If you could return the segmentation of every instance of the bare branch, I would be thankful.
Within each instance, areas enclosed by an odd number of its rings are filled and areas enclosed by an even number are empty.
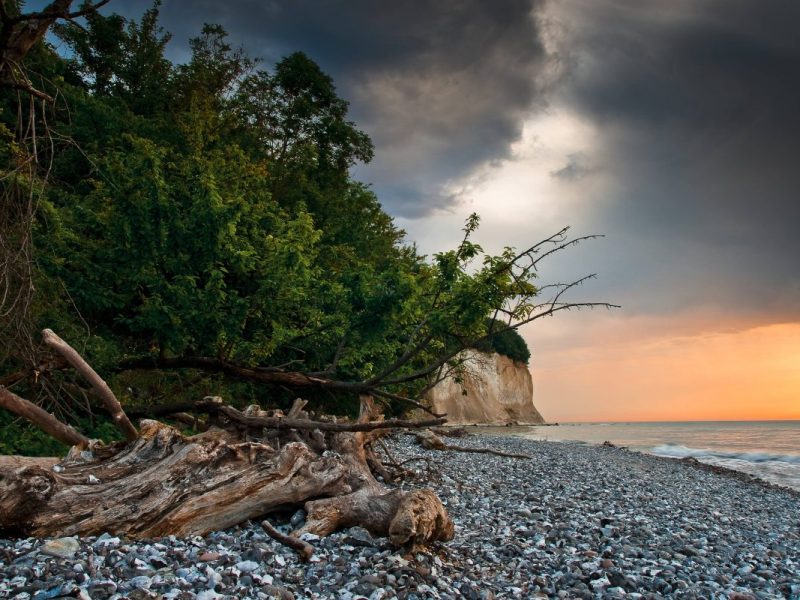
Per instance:
[[[421,352],[434,337],[431,333],[414,346],[410,348],[393,363],[383,371],[377,375],[364,382],[368,385],[379,385],[386,377],[395,372]],[[409,341],[415,336],[418,330],[427,322],[427,318],[419,324]]]
[[[43,340],[46,344],[60,353],[91,385],[103,402],[116,425],[128,441],[132,441],[138,439],[138,432],[128,418],[119,402],[108,385],[80,355],[74,349],[51,330],[46,328],[42,333]]]
[[[59,19],[63,19],[67,20],[79,18],[95,12],[104,5],[108,4],[112,0],[101,0],[87,8],[72,12],[68,11],[73,0],[55,0],[42,10],[37,12],[23,13],[13,17],[9,16],[4,7],[1,14],[3,22],[13,24],[36,21],[50,21],[51,23]]]
[[[416,438],[417,442],[426,449],[443,451],[448,450],[469,453],[473,453],[490,454],[498,456],[514,458],[531,459],[532,457],[526,454],[511,453],[485,448],[478,448],[447,444],[437,435],[432,430],[425,430],[413,434]]]
[[[0,406],[26,419],[60,442],[71,446],[76,445],[86,446],[90,440],[70,426],[63,423],[54,416],[31,402],[15,394],[4,387],[0,385]]]
[[[35,97],[50,103],[55,101],[54,97],[51,96],[46,93],[36,89],[33,86],[30,82],[26,80],[21,82],[13,80],[5,82],[5,85],[10,88],[25,92]]]
[[[439,418],[420,421],[393,419],[372,422],[338,423],[305,419],[294,419],[286,417],[270,417],[251,415],[247,415],[232,407],[215,402],[201,401],[195,405],[196,409],[208,412],[219,412],[235,423],[249,427],[265,428],[280,430],[315,430],[337,432],[360,432],[373,431],[379,429],[405,429],[422,428],[440,425],[446,422],[446,418]]]
[[[299,538],[283,534],[273,527],[267,520],[263,520],[260,525],[268,535],[280,543],[293,549],[297,552],[299,557],[302,562],[307,562],[313,554],[314,550],[312,546]]]
[[[88,15],[89,14],[95,12],[100,8],[110,2],[110,0],[101,0],[93,5],[85,9],[67,14],[64,18],[69,19],[73,19]]]
[[[409,404],[428,413],[437,418],[445,417],[447,415],[433,412],[430,408],[419,402],[410,398],[389,392],[382,389],[375,388],[371,390],[373,394],[387,399]]]

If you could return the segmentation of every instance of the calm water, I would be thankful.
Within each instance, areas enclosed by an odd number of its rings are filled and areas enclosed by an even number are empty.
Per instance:
[[[568,441],[596,444],[606,441],[638,451],[675,458],[693,457],[700,461],[749,473],[768,481],[800,490],[800,421],[759,421],[713,422],[700,422],[563,424],[559,426],[490,428],[493,434],[500,433],[541,440]]]

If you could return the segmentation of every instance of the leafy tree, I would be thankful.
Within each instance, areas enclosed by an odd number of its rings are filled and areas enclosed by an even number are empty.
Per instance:
[[[131,402],[159,402],[165,388],[175,401],[215,392],[245,402],[267,396],[275,403],[298,393],[344,411],[359,393],[371,393],[391,403],[413,403],[458,364],[461,349],[487,346],[526,362],[530,353],[513,330],[527,322],[587,303],[562,302],[563,294],[581,282],[540,288],[534,284],[540,259],[573,243],[563,231],[520,252],[508,248],[496,256],[486,255],[473,240],[480,221],[475,214],[468,219],[458,248],[423,258],[410,246],[369,187],[350,178],[351,165],[372,158],[372,142],[348,118],[346,101],[339,97],[331,79],[303,53],[290,54],[270,70],[256,70],[256,62],[230,44],[222,27],[207,25],[191,42],[192,56],[185,65],[172,65],[163,55],[169,36],[158,25],[158,2],[137,22],[114,15],[89,14],[84,27],[68,24],[56,29],[72,51],[65,60],[42,42],[29,56],[32,65],[57,84],[64,103],[54,106],[46,121],[55,134],[34,230],[36,298],[32,315],[37,327],[51,326],[69,338],[82,340],[86,358],[112,376],[111,382]],[[54,403],[62,389],[79,399],[87,392],[65,374],[40,373],[20,380],[32,394]],[[4,366],[5,374],[29,373],[34,359],[18,357]],[[15,160],[11,143],[3,156],[7,164]],[[5,113],[7,138],[11,134],[11,115]],[[265,393],[262,383],[276,385]]]

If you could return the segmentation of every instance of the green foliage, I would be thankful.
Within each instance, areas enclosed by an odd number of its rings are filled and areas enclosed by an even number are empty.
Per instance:
[[[0,411],[0,454],[11,455],[44,456],[64,456],[69,448],[26,421],[6,411]],[[76,419],[74,426],[90,439],[101,439],[107,441],[114,441],[122,439],[120,433],[108,417],[87,417]]]
[[[21,419],[13,419],[13,415],[4,411],[0,411],[0,454],[9,455],[44,456],[62,456],[67,452],[68,448],[31,424]]]
[[[495,352],[513,360],[529,364],[531,353],[525,341],[519,333],[514,329],[506,329],[504,324],[491,320],[488,324],[489,330],[495,330],[500,332],[485,340],[475,345],[477,349],[487,352]]]
[[[350,178],[350,167],[373,157],[372,141],[347,118],[347,102],[338,96],[333,82],[306,54],[292,53],[268,70],[231,45],[223,28],[207,24],[191,43],[192,56],[184,65],[172,65],[163,54],[170,35],[158,26],[158,1],[137,23],[116,15],[90,15],[84,27],[69,23],[55,30],[69,49],[69,58],[62,58],[44,44],[30,55],[41,75],[57,83],[63,102],[48,119],[54,138],[49,187],[40,199],[34,231],[37,294],[33,312],[38,328],[48,326],[74,342],[99,371],[113,372],[125,359],[203,357],[264,369],[284,367],[341,381],[380,385],[387,393],[415,397],[459,349],[484,346],[526,363],[531,353],[513,329],[492,337],[498,315],[514,326],[529,320],[539,307],[533,267],[520,267],[520,255],[509,247],[497,256],[486,255],[472,239],[480,222],[476,214],[468,218],[460,247],[425,258],[408,245],[369,187]],[[216,393],[240,406],[249,402],[287,406],[296,394],[189,371],[179,383],[159,374],[133,371],[108,378],[126,405],[148,406],[167,396],[176,401]],[[0,428],[0,451],[54,453],[43,437],[6,419]],[[346,413],[354,408],[356,391],[303,391],[318,405]],[[14,160],[13,114],[6,102],[0,117],[5,172]],[[107,439],[110,431],[82,423]],[[25,363],[2,366],[7,373]]]

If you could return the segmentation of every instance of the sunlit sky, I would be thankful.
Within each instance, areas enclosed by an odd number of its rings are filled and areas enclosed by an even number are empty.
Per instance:
[[[577,290],[571,299],[621,303],[622,310],[570,313],[526,326],[522,332],[531,347],[536,405],[548,421],[800,419],[800,67],[800,4],[791,0],[528,0],[376,3],[363,0],[230,0],[226,2],[163,0],[162,24],[175,34],[168,51],[175,61],[186,57],[187,40],[206,22],[219,23],[266,67],[289,51],[304,50],[335,78],[340,94],[351,102],[351,117],[375,140],[376,160],[355,170],[357,177],[372,184],[384,206],[424,253],[452,248],[468,213],[479,212],[483,222],[476,239],[488,250],[529,245],[569,224],[576,235],[605,234],[554,258],[541,272],[541,282],[565,281],[596,272],[599,277]],[[148,2],[112,0],[107,9],[138,17]]]

